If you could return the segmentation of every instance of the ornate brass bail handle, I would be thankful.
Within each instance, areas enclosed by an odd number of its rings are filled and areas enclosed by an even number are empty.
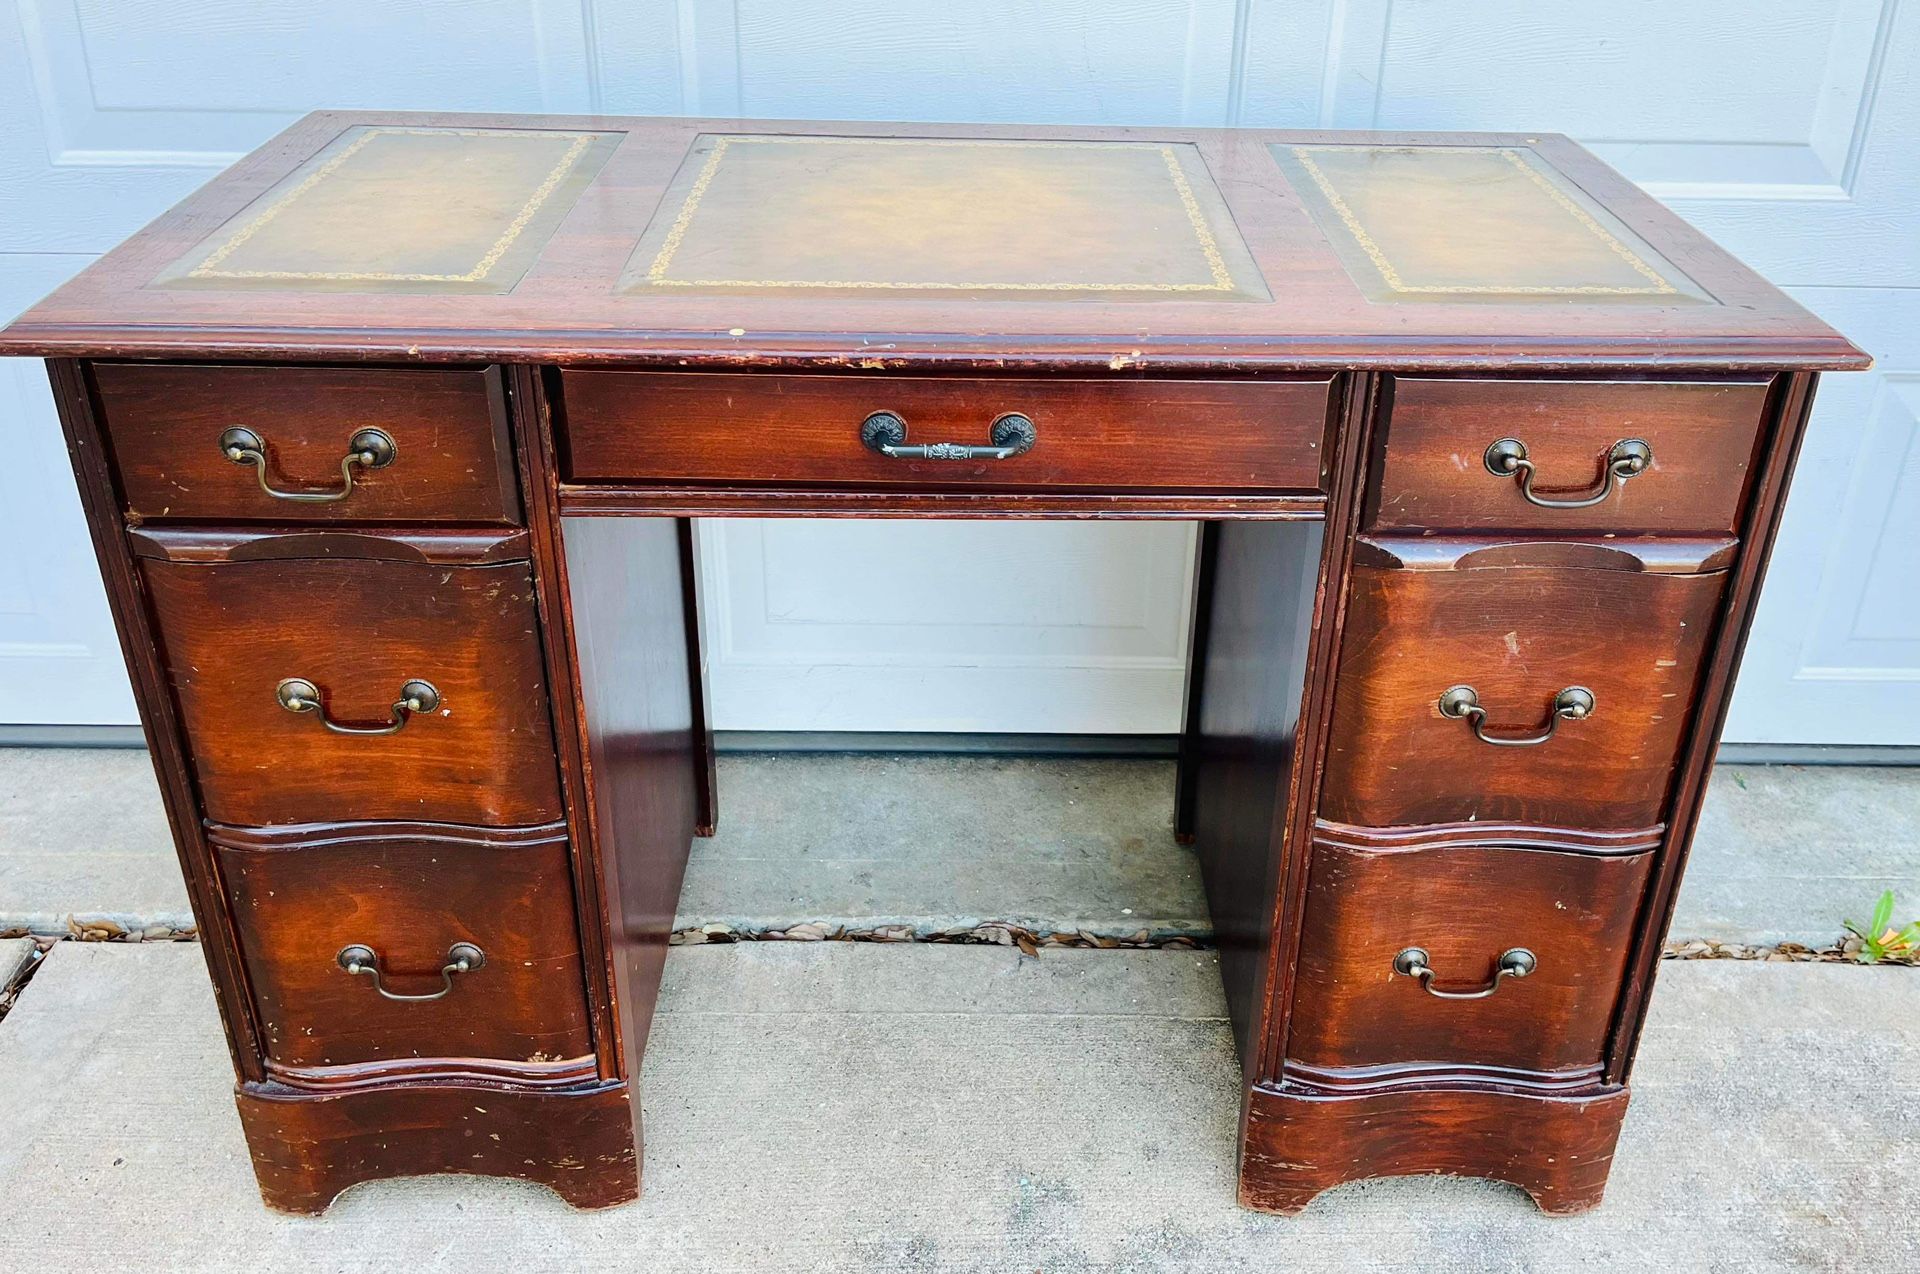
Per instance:
[[[1584,720],[1595,711],[1597,704],[1594,694],[1585,687],[1575,686],[1564,688],[1555,696],[1545,728],[1531,735],[1509,736],[1489,734],[1485,729],[1487,710],[1480,706],[1475,689],[1468,685],[1456,685],[1445,691],[1438,701],[1438,709],[1442,716],[1468,722],[1476,738],[1491,746],[1524,747],[1542,744],[1553,737],[1560,722]]]
[[[442,985],[438,991],[421,994],[404,994],[389,990],[383,983],[378,954],[371,948],[357,943],[341,949],[336,958],[338,965],[350,975],[370,977],[375,990],[384,998],[394,1002],[415,1003],[438,1001],[448,995],[453,988],[453,976],[476,971],[486,963],[483,951],[472,943],[457,942],[448,949],[445,963],[440,970]]]
[[[369,726],[345,724],[332,719],[327,711],[319,688],[312,682],[303,678],[287,678],[276,685],[276,699],[283,709],[296,714],[314,713],[329,732],[351,735],[386,735],[398,732],[417,714],[433,712],[440,704],[441,696],[435,687],[423,680],[410,680],[401,687],[400,698],[392,705],[389,723]]]
[[[398,449],[392,438],[382,430],[370,428],[360,430],[349,439],[347,452],[339,463],[343,482],[338,489],[323,491],[293,491],[276,488],[270,480],[267,443],[263,436],[248,428],[234,427],[224,431],[219,440],[222,452],[232,463],[252,466],[261,490],[274,499],[302,503],[329,503],[345,500],[354,490],[356,468],[377,469],[393,464]]]
[[[861,425],[861,442],[869,449],[893,459],[970,460],[1004,460],[1030,451],[1037,441],[1037,428],[1028,417],[1015,413],[1002,414],[994,419],[990,428],[990,446],[977,446],[947,442],[907,446],[907,425],[903,418],[894,413],[882,411],[870,414]]]
[[[1533,952],[1523,947],[1509,948],[1498,957],[1494,978],[1483,986],[1469,990],[1446,990],[1434,985],[1435,973],[1429,965],[1429,953],[1421,947],[1408,947],[1396,954],[1392,963],[1393,972],[1417,978],[1427,994],[1444,1000],[1477,1000],[1489,997],[1497,991],[1505,979],[1522,979],[1534,972],[1538,962]]]
[[[1566,498],[1547,497],[1536,493],[1533,487],[1536,472],[1524,443],[1514,438],[1503,438],[1491,444],[1484,454],[1485,468],[1497,477],[1517,477],[1520,492],[1529,503],[1542,508],[1570,510],[1591,507],[1602,502],[1622,487],[1627,479],[1645,471],[1654,462],[1650,445],[1639,439],[1621,439],[1609,449],[1596,487],[1582,494]]]

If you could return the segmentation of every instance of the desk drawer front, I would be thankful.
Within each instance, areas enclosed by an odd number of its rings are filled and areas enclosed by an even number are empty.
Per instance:
[[[1392,850],[1364,849],[1321,841],[1314,848],[1288,1059],[1327,1069],[1443,1063],[1543,1072],[1589,1070],[1599,1064],[1630,948],[1634,920],[1652,860],[1648,853],[1609,856],[1471,845],[1448,845]]]
[[[494,369],[375,369],[119,364],[98,364],[92,373],[128,516],[136,522],[167,520],[384,521],[510,524],[519,520],[519,505],[498,372]]]
[[[485,829],[420,823],[311,827],[277,833],[211,828],[270,1061],[284,1068],[326,1068],[411,1059],[485,1059],[536,1067],[591,1055],[582,963],[571,893],[565,829],[558,825],[488,835]]]
[[[499,826],[548,822],[562,817],[530,569],[525,561],[470,566],[419,561],[294,558],[282,560],[146,561],[141,565],[168,669],[188,734],[207,816],[219,822],[253,826],[363,819],[415,819]],[[422,684],[431,689],[433,703],[408,690]]]
[[[1459,569],[1406,569],[1360,566],[1354,570],[1334,707],[1321,816],[1342,823],[1377,826],[1448,823],[1476,819],[1602,829],[1644,829],[1664,821],[1669,781],[1682,742],[1724,578],[1723,573],[1661,574],[1555,565],[1472,565],[1470,556]]]
[[[1319,490],[1334,382],[1329,378],[1204,381],[723,374],[576,370],[563,372],[562,474],[574,483],[796,483],[866,487],[1005,489],[1033,487],[1133,490],[1308,491]],[[934,456],[895,457],[875,447],[935,448]],[[875,416],[891,417],[900,428],[869,424]],[[995,460],[981,454],[995,448],[1017,452]],[[1016,415],[1029,424],[998,424]]]
[[[1396,378],[1370,524],[1374,529],[1726,534],[1735,530],[1771,382],[1538,381]]]

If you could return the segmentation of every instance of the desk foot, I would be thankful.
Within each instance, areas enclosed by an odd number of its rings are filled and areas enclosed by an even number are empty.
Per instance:
[[[442,1082],[387,1086],[342,1093],[314,1092],[271,1083],[240,1085],[235,1096],[263,1199],[269,1207],[288,1213],[319,1214],[344,1190],[363,1181],[427,1174],[454,1173],[521,1178],[547,1186],[575,1208],[598,1210],[639,1198],[639,1135],[627,1085],[622,1082],[555,1090],[518,1090],[483,1084]]]
[[[1562,1215],[1587,1211],[1601,1201],[1629,1094],[1624,1086],[1572,1095],[1455,1087],[1344,1094],[1293,1086],[1255,1089],[1249,1097],[1240,1176],[1240,1200],[1245,1207],[1283,1214],[1299,1213],[1322,1191],[1352,1181],[1376,1177],[1431,1174],[1491,1178],[1525,1189],[1543,1213]]]

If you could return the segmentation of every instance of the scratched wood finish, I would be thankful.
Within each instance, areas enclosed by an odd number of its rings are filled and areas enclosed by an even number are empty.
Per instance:
[[[1379,851],[1320,842],[1314,847],[1288,1057],[1324,1069],[1447,1061],[1542,1072],[1586,1069],[1597,1075],[1630,948],[1633,923],[1652,863],[1648,854],[1606,856],[1457,844]],[[1539,962],[1530,976],[1502,980],[1494,994],[1478,1001],[1443,1001],[1392,968],[1397,953],[1411,946],[1426,950],[1439,991],[1477,990],[1493,982],[1498,956],[1512,948],[1528,948]]]
[[[1725,577],[1513,564],[1448,570],[1391,569],[1361,564],[1354,568],[1320,815],[1335,821],[1376,826],[1451,822],[1465,817],[1608,828],[1640,828],[1661,822]],[[1532,747],[1494,747],[1476,738],[1467,722],[1440,715],[1439,697],[1454,685],[1471,685],[1488,714],[1487,733],[1521,737],[1544,729],[1562,688],[1586,687],[1597,703],[1588,719],[1560,722],[1552,738]]]
[[[1331,377],[1204,380],[772,376],[570,370],[562,372],[562,476],[570,482],[723,482],[972,488],[1277,490],[1318,491],[1331,399]],[[1033,421],[1038,441],[1024,454],[1000,460],[907,460],[887,457],[861,444],[861,425],[870,413],[891,412],[906,422],[906,444],[989,445],[992,421],[1006,413],[1021,413]]]
[[[307,117],[224,172],[28,314],[0,340],[0,352],[69,356],[117,354],[416,360],[570,362],[605,359],[667,367],[780,365],[893,370],[934,366],[986,371],[1332,369],[1657,367],[1863,367],[1865,355],[1570,139],[1549,133],[1331,133],[1315,131],[671,119],[324,111]],[[621,288],[620,282],[698,137],[742,133],[807,136],[1140,141],[1194,147],[1273,301],[1260,303],[1196,300],[1190,292],[1120,303],[1086,299],[770,289],[749,296],[726,290]],[[618,146],[511,293],[154,288],[152,281],[351,127],[606,129],[621,134]],[[1716,300],[1613,305],[1521,297],[1505,303],[1376,304],[1355,285],[1276,161],[1272,148],[1333,142],[1424,147],[1491,146],[1530,151]]]
[[[432,822],[408,824],[351,824],[258,831],[211,827],[269,1057],[280,1069],[343,1067],[380,1060],[484,1058],[540,1065],[592,1054],[564,828],[556,824],[506,835]],[[397,995],[439,992],[449,947],[460,941],[479,946],[486,958],[481,968],[453,976],[450,990],[440,1001],[400,1003],[381,997],[368,976],[348,974],[335,959],[344,947],[360,944],[375,951],[383,985]]]
[[[526,532],[491,529],[427,527],[405,529],[220,526],[169,527],[133,526],[126,529],[125,540],[135,557],[160,561],[191,563],[273,562],[307,558],[336,561],[385,561],[432,565],[489,565],[526,562],[530,541]]]
[[[189,736],[206,815],[219,822],[253,826],[363,819],[416,819],[500,826],[546,823],[563,817],[528,565],[450,566],[414,562],[296,558],[211,564],[147,561],[141,567],[175,695]],[[290,713],[276,701],[277,684],[294,676],[318,685],[331,717],[362,727],[386,722],[404,684],[421,678],[439,690],[442,704],[389,736],[332,734],[312,713]]]
[[[441,522],[514,523],[520,515],[497,369],[370,369],[99,363],[91,368],[94,390],[111,435],[120,487],[131,521]],[[271,485],[294,492],[332,492],[343,487],[341,463],[356,432],[376,427],[394,440],[394,460],[381,468],[355,466],[352,492],[334,503],[278,500],[261,490],[255,465],[228,460],[219,439],[235,426],[251,429],[265,441]]]
[[[1371,530],[1583,534],[1727,534],[1738,524],[1770,383],[1766,378],[1694,382],[1641,381],[1562,381],[1395,377],[1391,383],[1391,411],[1369,514]],[[1586,509],[1544,509],[1526,501],[1516,477],[1492,474],[1484,461],[1488,446],[1506,437],[1522,441],[1536,470],[1533,489],[1540,498],[1566,500],[1590,496],[1602,483],[1608,454],[1617,442],[1638,439],[1650,445],[1651,467],[1621,483],[1606,499]]]
[[[1089,491],[1055,494],[1039,490],[935,489],[853,490],[754,488],[736,486],[605,484],[565,484],[558,493],[561,507],[566,514],[698,517],[831,517],[881,519],[929,517],[1003,519],[1322,520],[1327,500],[1319,493],[1240,494]]]
[[[637,1079],[688,837],[714,817],[685,518],[723,516],[1217,517],[1182,772],[1180,826],[1198,833],[1245,1069],[1242,1192],[1250,1206],[1292,1209],[1338,1181],[1406,1172],[1474,1173],[1520,1183],[1553,1212],[1598,1201],[1667,918],[1818,368],[1862,367],[1865,355],[1566,139],[1548,135],[1370,134],[328,114],[311,116],[212,182],[0,335],[0,351],[102,360],[55,363],[54,385],[242,1080],[239,1104],[266,1199],[312,1211],[355,1180],[461,1170],[544,1180],[584,1207],[637,1193]],[[1255,299],[1073,300],[1050,287],[1018,296],[631,286],[634,255],[699,136],[736,132],[1151,143],[1190,148],[1248,254],[1227,264]],[[509,291],[152,285],[157,275],[352,127],[594,128],[612,152]],[[1275,157],[1275,147],[1352,143],[1523,150],[1703,293],[1640,299],[1389,303],[1363,296]],[[330,907],[425,943],[438,924],[502,922],[573,948],[567,1055],[551,1061],[516,1021],[526,998],[447,1026],[501,1047],[446,1055],[403,1020],[353,1053],[276,1054],[282,1019],[361,1007],[261,977],[296,942],[325,957]],[[344,402],[391,402],[444,478],[430,494],[395,466],[334,507],[275,506],[209,443],[181,470],[174,444],[245,399],[291,485],[334,481]],[[981,442],[994,413],[1054,399],[1026,469],[899,468],[857,447],[866,393],[915,393],[908,442]],[[1390,934],[1418,930],[1446,980],[1506,939],[1494,925],[1541,924],[1541,971],[1446,1020],[1382,997],[1415,988],[1378,971]],[[1522,437],[1549,495],[1571,489],[1621,435],[1648,438],[1656,464],[1591,511],[1540,511],[1474,464],[1492,436]],[[343,717],[380,721],[405,678],[434,680],[449,708],[390,737],[342,739],[276,706],[273,684],[312,675]],[[1491,749],[1436,711],[1441,690],[1474,684],[1502,734],[1537,727],[1562,684],[1591,686],[1599,709],[1536,749]],[[630,409],[633,384],[699,386],[679,435],[658,408]],[[419,856],[454,824],[463,863],[525,854],[492,876]],[[235,910],[264,893],[299,915],[257,924]],[[1577,946],[1595,971],[1563,985],[1553,951]],[[596,437],[575,430],[595,384],[608,386]],[[647,518],[562,530],[561,512]],[[367,870],[321,872],[346,840]],[[402,974],[427,974],[436,936]],[[714,384],[756,391],[715,405]]]
[[[379,1087],[352,1093],[310,1093],[276,1084],[242,1084],[235,1098],[264,1201],[279,1212],[321,1214],[339,1193],[360,1182],[415,1174],[452,1173],[524,1179],[546,1186],[575,1208],[598,1209],[630,1202],[639,1196],[638,1101],[628,1084],[604,1080],[559,1090],[524,1089],[483,1082],[446,1082]]]
[[[1311,1089],[1254,1087],[1247,1098],[1239,1199],[1247,1207],[1285,1214],[1301,1212],[1320,1192],[1350,1181],[1374,1177],[1418,1175],[1456,1175],[1491,1178],[1519,1186],[1544,1212],[1563,1215],[1589,1210],[1601,1202],[1629,1095],[1624,1089],[1600,1090],[1590,1094],[1528,1094],[1491,1089],[1425,1088],[1356,1095],[1328,1093]]]

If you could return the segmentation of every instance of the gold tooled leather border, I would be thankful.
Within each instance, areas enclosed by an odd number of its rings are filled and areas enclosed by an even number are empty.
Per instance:
[[[357,138],[316,169],[185,274],[185,278],[252,279],[372,282],[475,283],[484,280],[517,240],[589,147],[606,133],[558,134],[573,137],[574,141],[495,242],[472,268],[461,274],[331,271],[223,270],[216,268],[260,231],[379,136],[404,135],[488,137],[523,134],[533,130],[424,128],[370,126]]]
[[[742,144],[929,145],[1061,149],[1116,145],[1151,146],[1143,143],[955,138],[876,138],[791,135],[720,134],[646,274],[644,282],[648,286],[698,288],[934,291],[1234,292],[1239,289],[1173,145],[1152,146],[1159,151],[1209,270],[1210,283],[996,281],[992,282],[940,281],[683,279],[667,277],[671,264],[729,147]]]
[[[1290,153],[1312,179],[1325,200],[1378,271],[1389,290],[1403,294],[1574,295],[1680,295],[1677,288],[1544,177],[1513,148],[1498,148],[1498,152],[1575,220],[1653,285],[1645,287],[1594,285],[1419,285],[1406,282],[1321,168],[1313,160],[1309,152],[1354,149],[1350,146],[1290,146]],[[1448,147],[1430,149],[1481,150],[1485,148]]]

